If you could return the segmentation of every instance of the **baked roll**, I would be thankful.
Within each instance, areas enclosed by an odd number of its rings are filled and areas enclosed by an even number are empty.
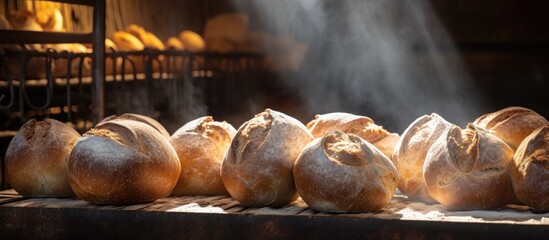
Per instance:
[[[176,50],[180,50],[181,51],[185,49],[185,47],[181,41],[176,37],[169,37],[165,45],[167,49],[171,49],[172,48]]]
[[[532,132],[519,146],[514,156],[514,163],[515,167],[512,168],[512,174],[513,186],[516,196],[521,202],[538,211],[549,211],[549,124]]]
[[[317,138],[304,148],[296,161],[293,172],[297,190],[302,199],[312,208],[319,211],[336,212],[371,212],[379,210],[388,204],[393,195],[398,183],[398,173],[391,160],[372,145],[356,135],[336,131],[325,134],[322,138]]]
[[[195,32],[188,30],[183,30],[179,35],[179,39],[188,50],[192,52],[200,52],[205,50],[206,46],[204,39],[198,34]]]
[[[114,33],[113,38],[112,40],[121,51],[142,51],[145,47],[141,40],[133,35],[127,32],[121,31],[119,31]]]
[[[321,137],[327,133],[336,130],[346,133],[356,135],[371,143],[380,150],[388,157],[391,158],[396,144],[399,139],[399,135],[395,133],[390,133],[381,126],[376,125],[373,120],[367,117],[346,113],[336,112],[338,113],[331,113],[319,115],[316,115],[314,120],[310,121],[307,125],[307,127],[311,132],[315,138]]]
[[[125,119],[137,121],[144,123],[152,127],[160,133],[164,137],[169,140],[170,139],[170,135],[166,129],[157,121],[154,119],[144,115],[131,113],[125,113],[119,116],[115,115],[108,116],[101,120],[99,124],[104,122],[111,121],[117,119]]]
[[[65,31],[63,21],[63,17],[59,9],[56,8],[51,6],[47,6],[38,9],[35,14],[36,19],[38,23],[45,31],[48,31],[61,32]]]
[[[123,119],[115,119],[102,123],[85,133],[81,139],[75,145],[70,155],[68,167],[69,183],[78,197],[93,204],[108,204],[117,205],[132,204],[152,201],[168,195],[176,185],[181,169],[180,163],[175,151],[166,138],[149,125],[138,121]]]
[[[523,139],[527,137],[533,131],[538,128],[549,124],[549,122],[545,118],[534,111],[533,110],[521,107],[509,107],[501,110],[483,115],[475,120],[474,124],[487,130],[494,135],[498,137],[508,144],[515,151],[521,143]]]
[[[221,176],[224,185],[231,196],[245,206],[263,206],[280,207],[295,200],[298,196],[295,188],[292,170],[296,159],[298,155],[306,144],[313,140],[313,137],[302,123],[295,119],[282,113],[267,109],[242,125],[233,139],[222,163]]]
[[[220,176],[221,163],[234,135],[236,134],[236,129],[226,122],[220,122],[214,121],[212,117],[208,116],[197,119],[186,124],[174,133],[170,140],[171,144],[177,153],[180,161],[182,170],[177,184],[171,194],[177,196],[186,195],[228,195]]]
[[[501,140],[483,129],[470,124],[464,130],[454,125],[450,126],[432,146],[427,154],[424,166],[424,176],[428,191],[432,197],[444,206],[450,209],[492,209],[502,207],[512,202],[516,199],[514,195],[510,175],[512,166],[513,150]]]
[[[7,149],[5,160],[5,164],[7,173],[7,181],[18,193],[26,197],[70,197],[75,195],[69,184],[67,167],[69,155],[80,135],[77,131],[65,124],[53,119],[46,118],[42,120],[31,119],[24,124],[11,141]]]
[[[423,167],[427,153],[432,144],[438,139],[451,124],[437,114],[433,113],[430,115],[425,115],[417,119],[406,129],[397,143],[392,158],[395,164],[399,174],[399,184],[398,188],[410,199],[422,201],[428,203],[434,203],[436,202],[429,194],[423,175]]]

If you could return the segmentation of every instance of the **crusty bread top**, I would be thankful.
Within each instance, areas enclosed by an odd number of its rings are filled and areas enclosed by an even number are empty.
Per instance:
[[[187,133],[196,133],[204,138],[209,139],[216,144],[226,143],[230,143],[232,139],[236,133],[236,129],[231,125],[224,121],[222,122],[214,121],[213,117],[209,116],[205,116],[194,120],[186,124],[176,131],[172,136],[176,136]]]
[[[517,165],[519,171],[524,171],[524,167],[523,164],[527,164],[529,161],[533,164],[538,164],[542,168],[546,170],[549,176],[549,125],[539,128],[534,131],[526,138],[524,140],[518,148],[514,157],[515,164]]]
[[[307,127],[315,137],[320,137],[329,132],[336,130],[357,135],[370,143],[374,143],[379,141],[390,134],[390,133],[381,126],[376,125],[372,119],[367,117],[346,113],[336,112],[326,114],[316,115],[314,120],[313,120],[306,125]]]
[[[149,117],[144,115],[131,113],[125,113],[119,116],[115,115],[113,115],[104,118],[99,122],[101,123],[114,120],[115,119],[123,119],[132,120],[140,122],[147,124],[152,127],[163,135],[166,139],[170,139],[170,135],[164,127],[157,121],[152,118]]]
[[[249,155],[254,153],[262,144],[268,135],[274,119],[270,111],[264,111],[264,112],[257,114],[254,118],[250,120],[244,125],[239,138],[235,138],[233,148],[235,149],[236,153],[234,160],[245,160],[249,159]]]
[[[475,120],[474,124],[484,128],[507,143],[514,151],[520,144],[524,138],[525,138],[534,130],[545,125],[549,125],[549,122],[545,118],[534,111],[533,110],[521,107],[508,107],[501,110],[483,115]]]

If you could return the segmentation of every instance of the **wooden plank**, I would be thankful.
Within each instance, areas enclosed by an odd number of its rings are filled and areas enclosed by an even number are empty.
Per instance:
[[[8,203],[3,205],[3,206],[10,207],[22,207],[31,205],[36,203],[36,199],[34,198],[31,198],[27,199],[15,202]]]
[[[123,210],[131,211],[140,210],[146,208],[153,205],[154,204],[153,202],[149,202],[149,203],[136,204],[132,205],[125,206],[125,207],[120,210]]]
[[[241,204],[237,201],[231,198],[231,201],[228,202],[222,205],[220,205],[218,206],[225,210],[228,210],[232,208],[241,206]]]
[[[284,206],[286,207],[278,208],[267,207],[257,208],[249,208],[241,212],[244,214],[261,215],[285,215],[289,216],[291,215],[295,215],[307,210],[307,208],[305,208],[294,206]]]
[[[13,202],[21,200],[28,199],[24,197],[9,197],[11,198],[6,198],[0,199],[0,205]]]

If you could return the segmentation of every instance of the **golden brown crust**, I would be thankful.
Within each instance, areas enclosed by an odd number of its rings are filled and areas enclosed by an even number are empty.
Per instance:
[[[204,39],[198,34],[195,32],[188,30],[183,30],[179,35],[179,39],[188,50],[192,52],[200,52],[205,50],[206,46]]]
[[[280,207],[296,199],[297,195],[294,184],[292,171],[295,160],[303,147],[314,138],[303,124],[291,117],[279,112],[268,109],[242,125],[235,136],[223,161],[221,171],[221,177],[226,188],[232,197],[246,206],[265,206]]]
[[[425,115],[417,119],[405,130],[395,148],[393,156],[393,160],[399,173],[400,180],[399,183],[399,189],[411,199],[423,201],[429,203],[437,202],[429,195],[423,176],[423,167],[427,153],[432,144],[436,141],[451,124],[438,115],[434,113],[430,115]]]
[[[316,115],[314,120],[310,121],[306,126],[311,132],[315,138],[321,137],[326,133],[337,130],[345,133],[357,135],[375,146],[383,152],[387,156],[391,159],[394,148],[399,138],[399,135],[395,133],[390,133],[381,126],[376,125],[373,120],[367,117],[346,113],[341,113],[337,112],[335,113],[331,113],[319,115]]]
[[[498,137],[508,144],[515,151],[524,138],[528,136],[533,131],[538,128],[549,124],[549,122],[545,118],[534,111],[533,110],[521,107],[509,107],[495,112],[486,114],[476,119],[474,123],[476,125],[490,131],[494,135]]]
[[[544,126],[534,131],[527,137],[524,140],[518,148],[514,156],[514,167],[512,173],[513,187],[518,199],[525,204],[539,211],[549,211],[549,126]]]
[[[67,164],[69,155],[76,142],[80,137],[80,134],[67,125],[56,120],[46,118],[40,121],[33,119],[24,124],[10,143],[6,153],[6,159],[7,179],[11,186],[20,194],[27,197],[70,197],[75,195],[70,186],[68,181]]]
[[[162,50],[161,51],[166,49],[164,43],[154,34],[150,32],[146,32],[147,40],[147,44],[145,44],[145,47],[158,50]]]
[[[296,161],[293,171],[297,189],[303,200],[312,208],[320,211],[337,212],[370,212],[379,210],[388,204],[393,195],[398,183],[398,173],[392,162],[374,146],[357,136],[336,131],[325,134],[322,138],[316,139],[305,147]]]
[[[124,119],[114,119],[97,125],[94,129],[90,130],[78,141],[70,155],[68,168],[69,172],[69,181],[77,196],[93,204],[130,204],[151,201],[168,195],[175,185],[181,171],[181,167],[175,151],[163,136],[149,125],[136,121]]]
[[[176,50],[180,50],[181,51],[185,49],[185,47],[181,41],[176,37],[170,37],[166,42],[165,47],[166,45],[166,49],[168,49],[172,48]]]
[[[145,47],[141,40],[133,35],[127,32],[121,31],[119,31],[114,33],[113,37],[113,41],[118,47],[121,51],[142,51]]]
[[[192,121],[186,124],[173,134],[169,141],[176,151],[182,166],[182,171],[177,184],[171,194],[177,196],[186,195],[228,195],[220,176],[221,163],[226,152],[230,145],[232,139],[237,131],[229,124],[225,122],[215,122],[212,117],[206,116]]]
[[[47,6],[45,7],[39,8],[36,12],[35,16],[37,21],[45,31],[49,31],[60,32],[64,31],[63,21],[63,17],[59,9],[56,8],[51,6]]]
[[[498,138],[486,131],[473,125],[469,125],[463,130],[452,124],[431,147],[424,163],[424,177],[430,195],[441,204],[450,209],[488,209],[502,207],[515,200],[510,177],[509,175],[512,167],[513,150],[506,144]]]
[[[99,124],[104,122],[113,120],[118,119],[124,119],[138,121],[147,124],[152,127],[160,133],[167,139],[169,140],[170,139],[170,135],[166,129],[157,121],[154,119],[147,116],[138,114],[130,113],[125,113],[119,116],[113,115],[106,117],[105,118],[101,120]]]

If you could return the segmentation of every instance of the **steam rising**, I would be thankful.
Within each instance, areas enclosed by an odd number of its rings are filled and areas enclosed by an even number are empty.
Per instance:
[[[483,111],[482,102],[469,76],[457,57],[450,38],[435,15],[429,1],[345,0],[334,1],[324,0],[279,0],[275,1],[261,0],[257,1],[233,0],[235,6],[249,12],[259,27],[265,27],[274,33],[289,33],[299,40],[310,44],[309,53],[297,75],[286,78],[287,82],[297,88],[310,109],[309,114],[343,111],[369,116],[392,131],[402,132],[411,122],[421,115],[436,112],[449,121],[462,126],[476,118]]]

